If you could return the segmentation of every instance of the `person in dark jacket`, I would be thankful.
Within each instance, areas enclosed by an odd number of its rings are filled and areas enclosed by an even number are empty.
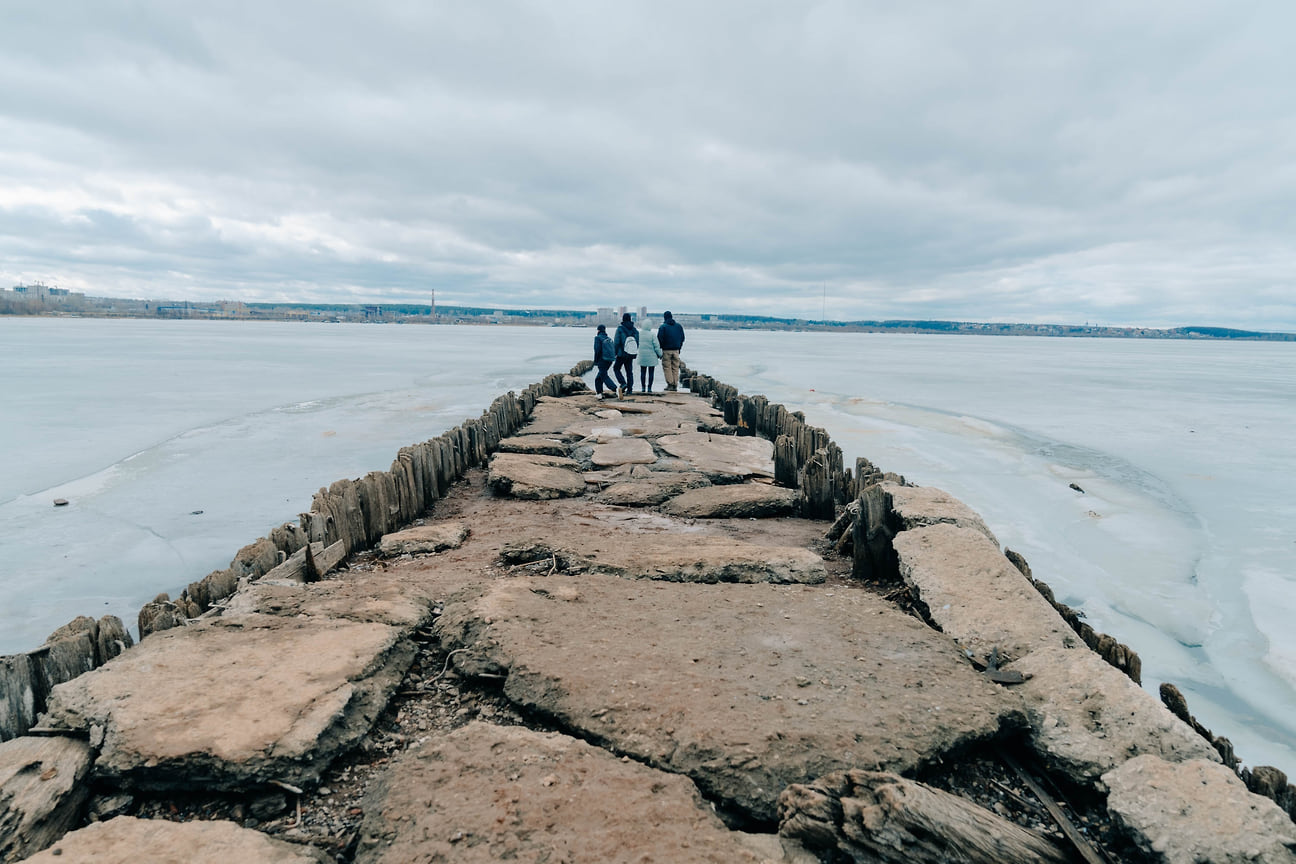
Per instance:
[[[662,364],[666,390],[671,391],[677,391],[680,371],[680,354],[685,338],[684,329],[679,323],[675,321],[670,311],[665,311],[663,315],[663,324],[658,328],[657,337],[662,353]]]
[[[622,398],[627,394],[633,393],[633,364],[638,352],[639,334],[630,313],[623,313],[621,322],[617,329],[614,340],[614,346],[616,350],[616,359],[613,370],[619,385],[617,397]],[[629,339],[635,340],[632,345],[626,346]]]
[[[599,323],[594,341],[594,363],[598,370],[595,382],[596,393],[600,399],[611,398],[616,386],[608,374],[609,369],[615,360],[616,352],[612,339],[607,335],[605,325]],[[604,395],[604,384],[609,390],[608,395]]]

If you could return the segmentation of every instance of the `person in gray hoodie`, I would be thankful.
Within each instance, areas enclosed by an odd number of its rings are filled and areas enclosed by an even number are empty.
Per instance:
[[[671,312],[667,311],[663,313],[663,322],[657,332],[657,337],[662,353],[663,374],[667,391],[677,391],[680,372],[680,354],[685,339],[684,328],[675,321]]]

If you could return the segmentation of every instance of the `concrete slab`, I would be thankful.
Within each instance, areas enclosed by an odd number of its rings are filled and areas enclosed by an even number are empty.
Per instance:
[[[17,861],[48,847],[79,821],[89,790],[86,780],[92,761],[90,748],[85,741],[66,737],[18,737],[0,744],[0,862]]]
[[[524,435],[507,438],[500,441],[498,448],[499,452],[516,453],[530,455],[545,455],[563,457],[568,455],[568,443],[557,437],[546,437],[542,435]]]
[[[404,554],[431,554],[461,546],[470,534],[469,526],[462,522],[452,521],[450,522],[435,522],[419,526],[415,526],[384,535],[380,540],[379,551],[383,556],[392,557]]]
[[[650,442],[642,438],[621,438],[621,439],[599,444],[593,448],[592,461],[595,466],[602,467],[631,464],[650,464],[659,460]]]
[[[440,583],[409,572],[393,568],[379,571],[346,571],[316,583],[275,584],[258,582],[246,586],[230,598],[221,616],[228,623],[232,623],[240,616],[259,613],[287,617],[310,617],[380,623],[400,627],[407,631],[425,623],[431,618],[435,604],[446,591]]]
[[[53,689],[49,702],[46,725],[76,732],[102,734],[102,748],[94,769],[95,775],[138,788],[165,790],[192,788],[196,784],[210,790],[235,790],[277,779],[297,785],[314,782],[334,758],[365,735],[410,665],[416,649],[400,628],[378,623],[247,614],[230,620],[219,618],[154,634],[102,667]]]
[[[528,861],[618,862],[643,861],[760,864],[764,859],[749,848],[744,835],[727,829],[687,778],[646,767],[565,735],[474,722],[405,756],[385,774],[366,800],[357,864],[405,864],[416,861],[494,862],[507,860]]]
[[[893,541],[902,578],[937,625],[981,662],[996,648],[1004,664],[1044,647],[1062,648],[1078,643],[1078,637],[1050,604],[981,531],[947,522],[900,532]]]
[[[26,860],[34,864],[74,864],[80,862],[99,864],[270,864],[325,864],[334,860],[313,847],[276,840],[263,833],[224,821],[196,821],[183,823],[121,816],[105,822],[96,823],[69,834],[49,849]]]
[[[498,453],[491,458],[488,475],[488,483],[498,494],[531,500],[539,500],[566,497],[575,497],[584,494],[585,482],[578,469],[577,462],[567,458],[503,453]]]
[[[657,442],[665,451],[688,462],[692,469],[710,475],[749,476],[774,477],[773,442],[757,437],[720,436],[702,432],[689,432],[682,434],[661,437]]]
[[[1079,782],[1087,782],[1102,790],[1102,775],[1135,756],[1148,753],[1173,762],[1195,759],[1220,762],[1219,755],[1209,743],[1125,675],[1082,644],[1073,649],[1044,648],[1009,665],[1030,679],[1013,689],[1022,696],[1031,728],[1031,744],[1042,759]]]
[[[1108,810],[1144,853],[1165,864],[1296,864],[1296,826],[1282,809],[1270,799],[1250,793],[1240,779],[1224,765],[1198,759],[1173,764],[1148,754],[1130,760],[1101,778],[1109,790]]]
[[[506,579],[460,593],[448,603],[436,626],[445,646],[469,649],[455,656],[455,666],[466,674],[506,675],[503,693],[514,702],[551,719],[559,727],[670,772],[686,774],[708,795],[761,821],[774,822],[778,793],[787,785],[852,767],[905,772],[998,731],[1006,717],[1021,721],[1017,700],[976,673],[947,638],[864,592],[795,586],[670,584],[587,575]]]
[[[687,490],[709,486],[710,482],[704,475],[694,472],[661,471],[646,477],[636,477],[612,484],[597,495],[595,499],[602,503],[631,507],[642,507],[655,506]]]
[[[567,572],[595,573],[633,579],[650,579],[675,582],[724,583],[772,582],[777,583],[818,583],[826,580],[826,569],[822,559],[812,551],[799,547],[765,545],[709,535],[695,534],[684,539],[679,535],[636,536],[632,539],[616,534],[612,537],[590,536],[579,540],[569,537],[557,542],[548,538],[520,539],[521,545],[529,543],[542,553],[537,557],[559,556]]]
[[[946,523],[974,529],[983,534],[997,546],[998,542],[979,514],[948,492],[934,487],[906,486],[891,482],[880,484],[890,498],[892,513],[900,532],[935,524]]]
[[[797,491],[767,484],[741,483],[706,487],[686,491],[662,504],[662,511],[673,516],[685,518],[763,518],[789,515],[794,511],[799,495]]]

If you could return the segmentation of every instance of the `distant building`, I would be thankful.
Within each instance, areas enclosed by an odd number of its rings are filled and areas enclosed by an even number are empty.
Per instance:
[[[14,299],[33,303],[58,305],[76,301],[83,301],[85,298],[84,294],[66,289],[49,286],[39,282],[28,285],[15,285],[12,289]]]
[[[598,310],[596,323],[610,327],[615,325],[619,319],[614,309],[610,307],[600,307]]]

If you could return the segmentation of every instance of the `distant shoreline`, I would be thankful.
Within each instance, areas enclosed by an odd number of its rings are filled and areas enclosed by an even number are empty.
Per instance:
[[[0,316],[153,319],[285,321],[328,323],[433,324],[450,325],[592,326],[619,321],[620,310],[610,317],[609,310],[503,310],[480,307],[438,306],[411,304],[312,304],[153,300],[91,297],[69,292],[31,296],[11,290],[0,291]],[[927,320],[912,319],[836,321],[725,314],[675,314],[684,326],[697,329],[865,333],[946,334],[1080,338],[1186,339],[1296,342],[1296,333],[1251,330],[1197,325],[1165,328]]]

